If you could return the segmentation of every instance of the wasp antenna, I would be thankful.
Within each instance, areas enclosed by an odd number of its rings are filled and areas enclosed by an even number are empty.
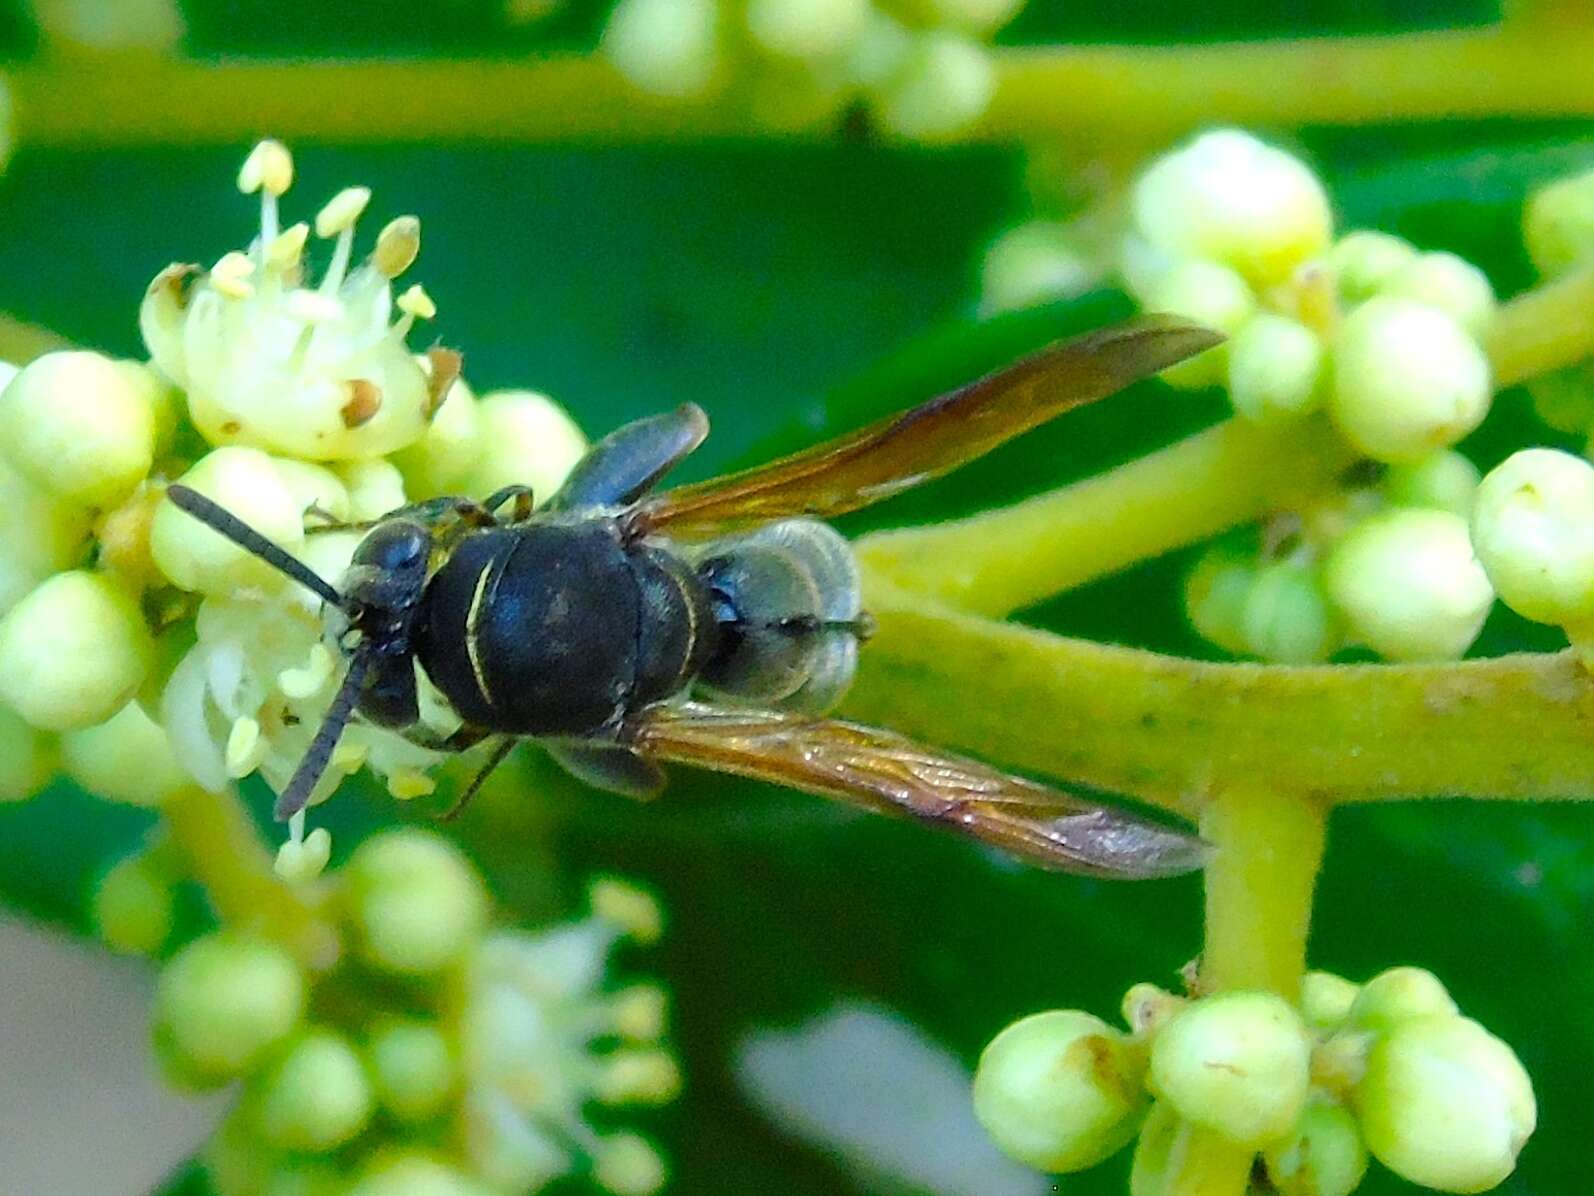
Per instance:
[[[330,604],[342,608],[344,600],[337,590],[300,561],[203,494],[181,484],[172,484],[165,492],[175,505],[272,567],[309,589]]]
[[[351,659],[345,676],[314,738],[287,785],[279,796],[274,809],[274,816],[279,821],[286,821],[305,807],[312,792],[326,769],[339,739],[354,710],[368,667],[369,659],[365,653],[356,653]]]

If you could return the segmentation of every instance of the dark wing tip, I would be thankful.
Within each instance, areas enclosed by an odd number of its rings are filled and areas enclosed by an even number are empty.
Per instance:
[[[1153,312],[1136,317],[1107,331],[1118,333],[1124,340],[1133,342],[1148,360],[1160,362],[1159,371],[1222,344],[1228,338],[1223,333],[1174,314]]]
[[[1062,845],[1071,848],[1076,860],[1100,874],[1127,879],[1157,879],[1178,876],[1205,868],[1214,849],[1205,840],[1174,828],[1151,823],[1107,809],[1096,809],[1056,820],[1054,833]]]

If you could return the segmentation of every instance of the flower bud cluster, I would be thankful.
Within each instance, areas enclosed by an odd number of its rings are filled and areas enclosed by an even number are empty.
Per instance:
[[[1329,198],[1319,179],[1302,161],[1237,129],[1208,132],[1152,163],[1138,178],[1131,192],[1131,226],[1123,247],[1123,277],[1145,308],[1184,315],[1228,334],[1228,343],[1167,372],[1168,381],[1188,388],[1224,384],[1240,417],[1259,423],[1287,423],[1323,410],[1355,449],[1377,462],[1408,465],[1450,446],[1478,426],[1489,409],[1493,390],[1490,368],[1478,340],[1497,307],[1492,287],[1481,271],[1451,253],[1422,253],[1396,236],[1354,231],[1335,240]]]
[[[356,232],[372,196],[363,186],[339,191],[311,221],[283,227],[279,203],[293,181],[293,160],[283,145],[265,140],[247,156],[237,184],[261,204],[258,235],[208,268],[177,264],[159,273],[142,302],[140,324],[152,361],[143,365],[85,351],[54,352],[0,377],[0,686],[0,799],[25,798],[61,769],[94,794],[152,806],[191,781],[215,790],[259,770],[278,789],[290,778],[337,688],[343,667],[334,622],[314,596],[164,499],[167,484],[176,480],[208,496],[336,586],[366,523],[412,501],[453,494],[480,497],[513,482],[550,495],[587,446],[580,430],[557,403],[531,391],[508,390],[477,396],[458,374],[458,356],[439,350],[417,358],[405,343],[414,322],[436,314],[423,289],[395,287],[420,252],[419,220],[401,215],[384,226],[365,260],[355,261]],[[430,792],[428,770],[439,758],[390,732],[355,724],[342,742],[316,798],[368,762],[400,797]],[[305,839],[301,821],[281,863],[287,875],[308,878],[327,858],[325,834]],[[423,677],[423,718],[434,733],[449,734],[458,722]],[[318,244],[326,260],[318,271],[308,261]]]
[[[1186,580],[1185,607],[1192,624],[1203,637],[1228,652],[1285,663],[1317,663],[1350,645],[1362,645],[1391,660],[1449,660],[1466,654],[1493,604],[1494,590],[1474,551],[1469,521],[1479,488],[1478,471],[1465,456],[1446,448],[1412,463],[1386,467],[1376,481],[1345,491],[1301,513],[1279,517],[1247,545],[1221,543],[1204,553]]]
[[[770,127],[799,127],[838,118],[848,104],[863,102],[883,130],[906,138],[932,140],[960,132],[981,117],[995,89],[995,72],[985,40],[1015,15],[1023,0],[900,0],[878,4],[865,0],[619,0],[604,30],[602,48],[612,63],[635,87],[658,97],[679,101],[730,100]]]
[[[154,1034],[158,1057],[174,1084],[199,1090],[237,1083],[238,1100],[203,1157],[219,1196],[263,1196],[289,1191],[529,1193],[582,1171],[615,1196],[648,1196],[666,1181],[665,1164],[646,1139],[630,1131],[594,1126],[590,1111],[671,1101],[681,1084],[676,1061],[661,1041],[665,1031],[665,994],[652,984],[608,987],[608,956],[620,942],[650,942],[660,927],[653,899],[615,880],[594,884],[590,916],[537,932],[491,929],[488,894],[473,867],[447,840],[427,832],[395,829],[370,837],[319,886],[349,949],[327,969],[312,972],[279,945],[239,928],[212,932],[186,945],[164,965],[158,987]],[[115,905],[133,882],[114,873],[102,905]]]
[[[1288,1196],[1347,1196],[1362,1182],[1370,1154],[1406,1180],[1445,1192],[1484,1192],[1506,1179],[1535,1124],[1531,1083],[1510,1048],[1461,1013],[1437,978],[1422,969],[1398,966],[1359,986],[1326,972],[1307,975],[1298,1007],[1271,993],[1236,991],[1186,999],[1145,984],[1134,986],[1123,1002],[1127,1034],[1084,1012],[1059,1010],[1023,1018],[999,1033],[982,1055],[973,1091],[976,1115],[1004,1152],[1043,1171],[1070,1172],[1094,1166],[1137,1136],[1130,1191],[1138,1196],[1161,1196],[1177,1166],[1182,1135],[1196,1129],[1255,1153],[1269,1190]]]

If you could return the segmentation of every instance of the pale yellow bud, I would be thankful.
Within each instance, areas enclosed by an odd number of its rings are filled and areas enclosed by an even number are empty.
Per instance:
[[[142,806],[156,806],[189,783],[188,775],[178,763],[163,728],[152,719],[137,701],[130,701],[105,723],[64,733],[61,743],[62,764],[66,772],[87,791],[101,798]]]
[[[23,598],[0,622],[0,698],[36,728],[61,731],[91,726],[109,719],[135,696],[153,664],[153,642],[136,601],[112,577],[79,570],[54,575]]]

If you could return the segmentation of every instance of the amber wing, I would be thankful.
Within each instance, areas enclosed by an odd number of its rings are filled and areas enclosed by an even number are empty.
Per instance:
[[[1114,878],[1149,878],[1176,875],[1202,866],[1207,846],[1198,838],[1112,811],[966,758],[940,754],[888,731],[835,720],[809,718],[781,712],[736,710],[689,702],[656,705],[642,712],[627,728],[629,746],[653,759],[691,764],[835,798],[875,811],[902,815],[969,836],[1046,868]]]
[[[1219,334],[1174,318],[1153,314],[1057,344],[965,386],[857,431],[763,466],[667,491],[641,502],[630,515],[638,533],[666,527],[676,535],[714,534],[729,525],[801,515],[828,517],[866,506],[946,473],[1071,408],[1100,399],[1219,343]]]

